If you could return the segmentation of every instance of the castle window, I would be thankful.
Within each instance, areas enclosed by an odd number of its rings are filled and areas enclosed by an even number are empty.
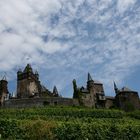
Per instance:
[[[55,100],[54,105],[57,105],[57,101],[56,102]]]
[[[50,105],[50,102],[46,101],[44,101],[43,104],[44,106],[49,105]]]

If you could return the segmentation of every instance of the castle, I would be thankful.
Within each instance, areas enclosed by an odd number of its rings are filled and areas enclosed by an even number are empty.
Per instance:
[[[39,79],[39,75],[37,71],[34,72],[30,64],[28,64],[22,72],[21,68],[17,73],[17,93],[15,97],[14,97],[9,93],[8,88],[8,83],[5,76],[0,82],[0,103],[1,107],[28,107],[39,106],[56,105],[77,106],[84,106],[96,108],[111,108],[116,107],[127,111],[128,108],[135,109],[140,109],[140,102],[138,94],[138,92],[129,89],[125,87],[121,88],[123,89],[118,89],[115,83],[114,84],[114,88],[116,95],[117,96],[113,97],[105,96],[104,88],[102,83],[98,81],[93,80],[89,72],[88,74],[87,83],[87,87],[77,87],[77,84],[75,78],[73,81],[73,98],[65,98],[60,96],[56,87],[55,85],[54,88],[52,92],[42,85]]]

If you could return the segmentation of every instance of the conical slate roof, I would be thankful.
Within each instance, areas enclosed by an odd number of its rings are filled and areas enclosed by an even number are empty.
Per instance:
[[[93,81],[93,80],[91,76],[89,72],[88,74],[88,81]]]

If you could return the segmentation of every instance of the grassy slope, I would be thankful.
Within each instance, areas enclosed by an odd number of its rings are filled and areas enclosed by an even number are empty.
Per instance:
[[[130,113],[126,113],[122,111],[116,110],[108,110],[83,108],[71,107],[44,107],[42,108],[17,109],[0,109],[0,134],[3,139],[39,139],[43,140],[48,139],[58,139],[63,140],[68,139],[75,140],[73,139],[80,140],[97,139],[101,140],[108,139],[112,140],[113,139],[132,139],[140,139],[140,111]]]

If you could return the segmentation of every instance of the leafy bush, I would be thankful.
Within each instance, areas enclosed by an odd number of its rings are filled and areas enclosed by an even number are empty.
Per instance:
[[[132,117],[130,118],[140,119],[140,110],[138,110],[133,112],[127,113],[127,116]]]
[[[140,140],[140,111],[131,112],[127,113],[119,110],[109,110],[84,108],[78,107],[80,108],[74,107],[43,107],[41,108],[15,109],[0,109],[0,134],[3,139],[15,139],[26,140],[30,139],[39,140],[37,139],[46,140],[46,139],[51,140],[95,140],[123,140],[121,139],[130,140]]]
[[[39,118],[43,116],[50,117],[56,117],[61,116],[70,117],[81,118],[85,117],[102,118],[123,118],[124,114],[124,112],[119,110],[110,110],[98,109],[80,108],[75,108],[69,107],[71,108],[66,107],[62,108],[61,107],[58,107],[54,108],[40,108],[22,109],[16,109],[11,111],[7,110],[7,112],[5,111],[0,111],[0,115],[4,118],[9,118],[26,119],[30,119]]]
[[[93,123],[89,124],[81,123],[63,123],[55,129],[56,139],[61,140],[66,140],[64,139],[71,140],[115,140],[123,140],[121,139],[128,140],[138,140],[140,137],[140,126],[134,125],[133,126],[125,124],[126,125],[121,125],[107,124],[101,124]]]
[[[52,128],[56,127],[55,126],[54,122],[51,121],[51,122],[41,120],[38,120],[34,121],[23,121],[22,124],[22,129],[23,127],[26,131],[24,132],[26,132],[24,138],[24,139],[29,140],[33,139],[34,140],[53,140],[55,135],[55,134],[52,133]]]
[[[4,139],[8,139],[6,138],[11,139],[22,139],[24,135],[24,130],[19,127],[18,126],[18,122],[15,120],[1,119],[0,122],[0,131],[1,137]]]

